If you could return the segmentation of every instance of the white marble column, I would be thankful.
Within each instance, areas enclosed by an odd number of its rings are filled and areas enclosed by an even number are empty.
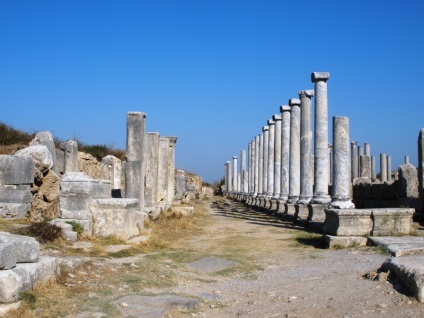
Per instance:
[[[266,196],[270,198],[273,194],[274,186],[274,156],[275,128],[275,124],[274,120],[270,119],[269,121],[268,119],[269,134],[268,139],[268,161],[267,168],[268,166],[267,181],[267,189]]]
[[[313,154],[312,123],[312,112],[311,99],[314,94],[314,90],[304,90],[299,92],[299,96],[301,103],[300,139],[300,192],[298,204],[308,204],[311,200],[313,196],[313,162],[312,158]]]
[[[333,171],[334,175],[332,191],[332,200],[329,207],[339,209],[349,209],[355,207],[351,199],[351,146],[350,142],[349,117],[333,117],[333,142],[334,164]]]
[[[375,182],[377,178],[376,177],[376,161],[375,156],[371,156],[371,176],[372,182]]]
[[[351,144],[351,169],[352,183],[358,176],[358,170],[359,172],[358,163],[357,142],[358,141],[352,141]]]
[[[232,184],[231,167],[231,162],[229,161],[227,161],[225,165],[225,186],[227,193],[230,193],[232,190]]]
[[[283,104],[280,108],[282,119],[281,145],[281,167],[280,188],[281,192],[280,193],[280,200],[285,202],[288,198],[289,190],[289,178],[290,156],[290,132],[291,112],[290,114],[291,107]]]
[[[255,153],[254,172],[254,196],[257,196],[259,192],[259,181],[260,177],[259,173],[260,159],[260,135],[257,135],[255,138],[255,144],[254,142],[255,148]]]
[[[404,164],[409,164],[410,162],[409,157],[410,156],[406,155],[404,157]]]
[[[370,144],[368,143],[364,143],[364,155],[369,156],[371,156]]]
[[[171,204],[174,198],[175,192],[175,146],[177,141],[177,137],[173,136],[169,136],[167,137],[163,137],[168,139],[169,141],[168,152],[168,164],[167,168],[168,170],[167,174],[168,178],[167,185],[167,198],[166,200],[168,204]]]
[[[262,194],[263,196],[263,182],[264,176],[263,178],[264,164],[264,153],[263,149],[264,145],[264,133],[263,133],[259,135],[259,147],[258,149],[259,153],[258,172],[258,191],[257,195],[261,196]]]
[[[253,154],[252,149],[253,145],[253,141],[251,141],[248,146],[248,188],[247,193],[251,194],[253,192],[252,189],[252,178],[253,176],[252,169],[253,163],[252,165],[253,158]]]
[[[328,173],[329,175],[328,163],[329,159],[328,154],[328,108],[327,81],[331,75],[327,72],[315,72],[311,74],[311,79],[315,84],[315,135],[314,152],[315,156],[314,183],[314,193],[311,203],[328,204],[331,200],[331,199],[328,193]]]
[[[391,156],[387,156],[386,159],[387,157],[387,181],[390,182],[392,181],[392,177],[391,160]]]
[[[269,150],[268,152],[269,146],[269,126],[264,126],[263,129],[263,186],[263,190],[262,195],[266,196],[268,187],[268,164]]]
[[[295,203],[298,201],[300,192],[300,111],[300,99],[290,99],[289,104],[291,108],[290,133],[290,155],[289,178],[289,194],[287,202],[290,203]]]
[[[233,161],[233,167],[232,165],[233,171],[233,192],[239,192],[238,186],[238,182],[237,161],[237,156],[234,156],[232,157]]]
[[[281,188],[281,180],[280,182],[281,174],[281,144],[282,138],[281,134],[282,130],[282,118],[281,114],[277,114],[272,117],[275,123],[275,130],[274,135],[275,133],[274,144],[274,183],[273,198],[277,200],[280,196]]]
[[[145,186],[145,207],[153,208],[157,205],[158,184],[159,162],[159,142],[160,136],[158,132],[148,132],[146,135],[146,163],[144,184]]]
[[[385,153],[381,153],[380,156],[380,168],[381,182],[387,182],[387,160],[386,155]]]
[[[240,172],[241,178],[240,182],[241,188],[239,192],[245,194],[249,191],[247,190],[248,186],[248,174],[246,168],[246,150],[241,150],[241,168]]]

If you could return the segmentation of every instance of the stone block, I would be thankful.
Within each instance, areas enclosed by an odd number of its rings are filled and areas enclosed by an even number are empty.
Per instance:
[[[270,204],[269,210],[270,209],[272,211],[273,211],[277,212],[278,208],[278,203],[277,199],[271,199]]]
[[[383,269],[388,270],[395,274],[396,278],[406,287],[411,291],[419,302],[424,303],[424,255],[413,255],[411,256],[406,256],[402,257],[390,258],[383,263]]]
[[[173,213],[177,214],[178,215],[184,216],[188,216],[193,214],[194,208],[193,206],[173,206],[171,209]]]
[[[289,203],[285,203],[285,206],[286,214],[292,217],[294,217],[295,213],[296,213],[296,209],[294,204]]]
[[[398,171],[398,189],[400,197],[403,198],[407,197],[412,198],[419,198],[419,190],[418,173],[416,168],[412,164],[408,163],[399,166]]]
[[[413,221],[413,217],[415,210],[408,208],[387,208],[385,209],[372,209],[373,226],[372,235],[375,236],[405,235],[409,235],[413,227],[412,228]]]
[[[53,158],[50,152],[46,146],[42,145],[36,145],[34,146],[30,146],[26,148],[19,150],[15,153],[15,155],[31,157],[36,167],[39,167],[40,170],[42,170],[41,166],[50,169],[53,167]]]
[[[328,204],[310,204],[308,205],[309,209],[309,212],[308,221],[313,222],[324,222],[325,220],[325,209],[329,208],[328,207]]]
[[[324,235],[323,237],[323,241],[326,248],[345,248],[359,246],[366,246],[367,244],[367,238],[360,236],[338,236]]]
[[[42,256],[37,263],[30,263],[18,264],[12,269],[0,271],[0,281],[2,282],[0,285],[0,303],[3,304],[14,302],[18,300],[20,293],[36,286],[37,284],[54,277],[57,271],[56,263],[56,259],[52,257]]]
[[[361,236],[370,235],[373,227],[373,222],[371,216],[371,210],[347,209],[325,209],[326,218],[324,222],[323,228],[323,232],[331,235],[342,236]]]
[[[91,210],[93,217],[93,235],[104,237],[113,235],[123,239],[127,239],[140,234],[137,224],[138,215],[137,215],[136,211],[138,204],[138,200],[134,199],[96,199],[92,201],[92,206]]]
[[[12,244],[14,252],[16,256],[16,260],[19,264],[24,262],[27,263],[37,262],[39,258],[39,253],[40,247],[38,242],[34,238],[26,236],[11,234],[7,232],[0,232],[0,243],[7,244]]]
[[[369,240],[373,245],[377,245],[385,247],[388,253],[393,256],[396,257],[407,255],[424,254],[424,237],[414,236],[407,236],[395,237],[385,236],[383,237],[370,237]]]
[[[61,193],[63,194],[67,193],[82,194],[86,194],[93,198],[111,198],[111,182],[107,180],[101,180],[99,181],[92,178],[82,172],[69,172],[64,175],[62,179],[61,186]]]
[[[72,219],[91,220],[92,216],[90,210],[90,204],[91,200],[89,195],[86,193],[62,193],[59,198],[59,204],[60,208],[61,218],[68,219]]]
[[[28,184],[32,184],[34,180],[34,165],[33,161],[31,157],[24,156],[8,155],[0,155],[0,185],[11,185]]]
[[[297,219],[306,221],[308,218],[310,213],[309,210],[308,205],[302,204],[295,204],[295,212],[294,217]]]
[[[0,243],[0,270],[7,270],[15,266],[16,264],[16,255],[14,251],[14,244],[10,243]]]
[[[286,213],[286,211],[285,202],[282,200],[278,200],[277,203],[278,204],[277,209],[277,213],[282,213],[282,214]]]
[[[0,203],[0,218],[7,218],[22,219],[26,219],[27,217],[27,213],[30,211],[31,207],[31,203]]]
[[[0,202],[3,203],[31,203],[33,200],[33,196],[29,190],[22,190],[14,189],[3,187],[0,186]]]

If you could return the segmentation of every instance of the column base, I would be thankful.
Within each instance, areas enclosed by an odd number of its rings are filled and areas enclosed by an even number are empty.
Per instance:
[[[278,199],[277,202],[277,213],[285,214],[286,213],[285,200]]]
[[[274,197],[270,199],[270,205],[269,209],[272,211],[277,212],[278,208],[278,202],[277,198]]]
[[[311,196],[300,196],[298,202],[297,200],[297,204],[301,204],[305,205],[309,204],[312,198]]]
[[[287,215],[293,217],[294,217],[295,213],[296,213],[295,204],[287,202],[286,204],[285,202],[285,210]]]
[[[305,222],[308,220],[310,212],[309,210],[309,206],[304,204],[295,204],[295,212],[294,216],[296,220],[300,220]]]
[[[299,199],[299,196],[289,196],[286,202],[287,203],[292,204],[296,204]]]
[[[312,204],[329,204],[331,201],[331,197],[327,194],[316,194],[318,195],[314,195],[310,202]]]
[[[354,203],[350,200],[352,199],[340,200],[336,199],[329,204],[329,209],[354,209],[355,207]]]

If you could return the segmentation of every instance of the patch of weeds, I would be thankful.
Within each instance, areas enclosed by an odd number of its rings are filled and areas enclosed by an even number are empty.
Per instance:
[[[36,302],[36,295],[31,292],[27,291],[22,291],[19,296],[19,300],[20,300],[26,303],[30,308],[34,308],[34,306]]]
[[[64,222],[71,225],[72,226],[72,230],[78,234],[78,236],[82,235],[83,231],[84,233],[84,228],[80,223],[73,221],[66,221],[68,222]]]
[[[109,236],[101,238],[98,239],[98,243],[102,246],[117,245],[128,244],[123,240],[112,235],[110,236]]]
[[[390,255],[389,251],[388,250],[387,246],[381,245],[376,245],[378,246],[374,246],[373,249],[377,254],[386,255]]]
[[[17,229],[17,233],[21,235],[29,236],[34,237],[40,241],[44,243],[45,242],[51,242],[56,240],[62,236],[62,228],[56,225],[45,222],[34,222],[30,226]]]
[[[126,249],[116,252],[112,253],[108,253],[108,255],[114,258],[121,258],[128,257],[140,254],[141,253],[140,249],[139,249],[135,247],[131,247],[131,248]]]

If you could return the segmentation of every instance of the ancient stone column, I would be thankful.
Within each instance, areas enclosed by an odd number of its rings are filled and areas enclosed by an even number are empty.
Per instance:
[[[280,106],[280,110],[282,117],[282,121],[281,144],[281,175],[280,180],[281,184],[280,185],[281,191],[280,196],[280,200],[285,201],[288,199],[289,191],[289,178],[290,156],[290,132],[291,112],[290,114],[291,107],[286,105]]]
[[[167,204],[171,204],[174,198],[175,192],[175,146],[177,141],[177,137],[173,136],[166,136],[168,137],[163,137],[168,139],[167,160],[167,175],[166,188],[167,186],[166,195],[166,202]]]
[[[364,155],[369,156],[371,156],[370,144],[369,143],[365,143],[364,146],[365,152],[364,150]]]
[[[269,148],[269,126],[264,126],[263,129],[263,182],[262,187],[263,185],[263,190],[262,195],[266,196],[268,187],[268,168]]]
[[[273,194],[274,186],[274,154],[275,144],[274,146],[275,140],[275,124],[274,120],[270,119],[269,121],[268,119],[269,134],[268,141],[268,165],[267,163],[268,168],[267,179],[267,189],[266,196],[270,198]]]
[[[253,141],[251,141],[248,145],[248,184],[247,193],[249,193],[249,195],[252,191],[252,145]]]
[[[387,160],[386,155],[385,153],[381,153],[380,156],[380,166],[381,182],[387,182]]]
[[[329,181],[328,181],[330,185],[332,185],[333,179],[333,156],[332,145],[329,145]]]
[[[260,165],[260,158],[261,154],[260,149],[260,136],[262,135],[259,135],[255,137],[255,153],[254,172],[254,196],[256,196],[260,193],[259,191],[260,173],[259,175]]]
[[[175,198],[179,200],[183,199],[184,195],[187,191],[187,181],[186,174],[184,170],[177,170],[176,173],[176,189]],[[228,160],[229,172],[229,178],[230,182],[229,183],[229,189],[230,193],[232,191],[231,178],[231,164]]]
[[[233,172],[233,192],[239,192],[238,185],[238,180],[237,163],[237,156],[234,156],[232,157],[233,161],[233,166],[232,164]]]
[[[229,161],[228,160],[225,164],[225,189],[227,193],[231,192],[232,190],[231,183],[232,185],[231,170],[231,162]]]
[[[299,95],[301,103],[300,137],[300,192],[299,199],[297,203],[302,204],[308,204],[311,200],[313,196],[313,163],[312,158],[313,154],[312,133],[312,118],[311,99],[314,94],[314,90],[305,90],[299,91]]]
[[[418,140],[418,173],[419,187],[419,191],[420,197],[424,197],[424,128],[420,130]]]
[[[350,142],[349,117],[333,117],[333,142],[334,164],[333,171],[334,175],[332,191],[332,200],[329,208],[346,209],[354,208],[354,205],[351,200],[351,152],[350,154],[351,146]]]
[[[281,114],[277,114],[272,117],[275,123],[275,130],[274,135],[275,133],[274,144],[274,185],[273,198],[277,200],[280,196],[281,188],[281,180],[280,182],[281,174],[281,148],[282,134],[281,136],[282,130],[282,118]]]
[[[331,75],[327,72],[315,72],[311,74],[311,79],[315,84],[315,135],[314,152],[315,156],[314,183],[314,193],[311,203],[318,203],[325,204],[329,203],[331,199],[328,193],[328,163],[329,159],[328,154],[328,108],[327,85],[327,81]]]
[[[298,201],[300,192],[300,111],[300,99],[290,99],[289,104],[291,108],[290,135],[290,150],[289,183],[289,194],[287,202],[290,203],[295,203]]]
[[[139,199],[139,205],[142,209],[144,205],[144,189],[145,167],[146,136],[145,129],[146,113],[142,112],[127,112],[127,137],[126,152],[125,175],[125,198],[135,198]]]
[[[392,175],[391,160],[391,156],[387,156],[386,159],[387,157],[387,181],[390,182],[392,181]]]
[[[358,165],[357,163],[358,169],[358,177],[363,177],[361,176],[360,161],[360,157],[364,155],[363,146],[359,146],[357,147],[358,151]]]
[[[159,140],[159,147],[158,166],[157,195],[156,202],[162,205],[166,204],[166,195],[167,189],[168,171],[167,167],[168,163],[168,153],[169,139],[161,137]]]
[[[358,165],[358,160],[357,145],[357,141],[352,141],[351,144],[351,169],[352,181],[358,177],[358,170],[359,172]]]
[[[375,156],[371,156],[371,170],[372,168],[371,174],[371,178],[373,182],[376,181],[377,177],[376,179],[376,161]]]
[[[244,193],[245,195],[248,191],[248,174],[246,168],[246,150],[241,150],[241,173],[240,171],[241,178],[240,182],[241,186],[240,192]]]
[[[112,155],[108,155],[103,158],[102,159],[102,179],[109,180],[110,180],[112,185],[112,189],[115,190],[121,189],[121,182],[122,164],[121,160],[116,157]]]
[[[148,132],[146,136],[146,151],[145,190],[145,207],[154,207],[157,205],[158,185],[159,161],[159,141],[160,137],[159,133],[155,132]]]
[[[371,157],[367,155],[362,155],[364,156],[360,156],[360,168],[361,174],[360,172],[361,178],[367,178],[371,179]]]
[[[410,163],[409,156],[405,155],[407,156],[404,156],[404,164],[409,164]]]

